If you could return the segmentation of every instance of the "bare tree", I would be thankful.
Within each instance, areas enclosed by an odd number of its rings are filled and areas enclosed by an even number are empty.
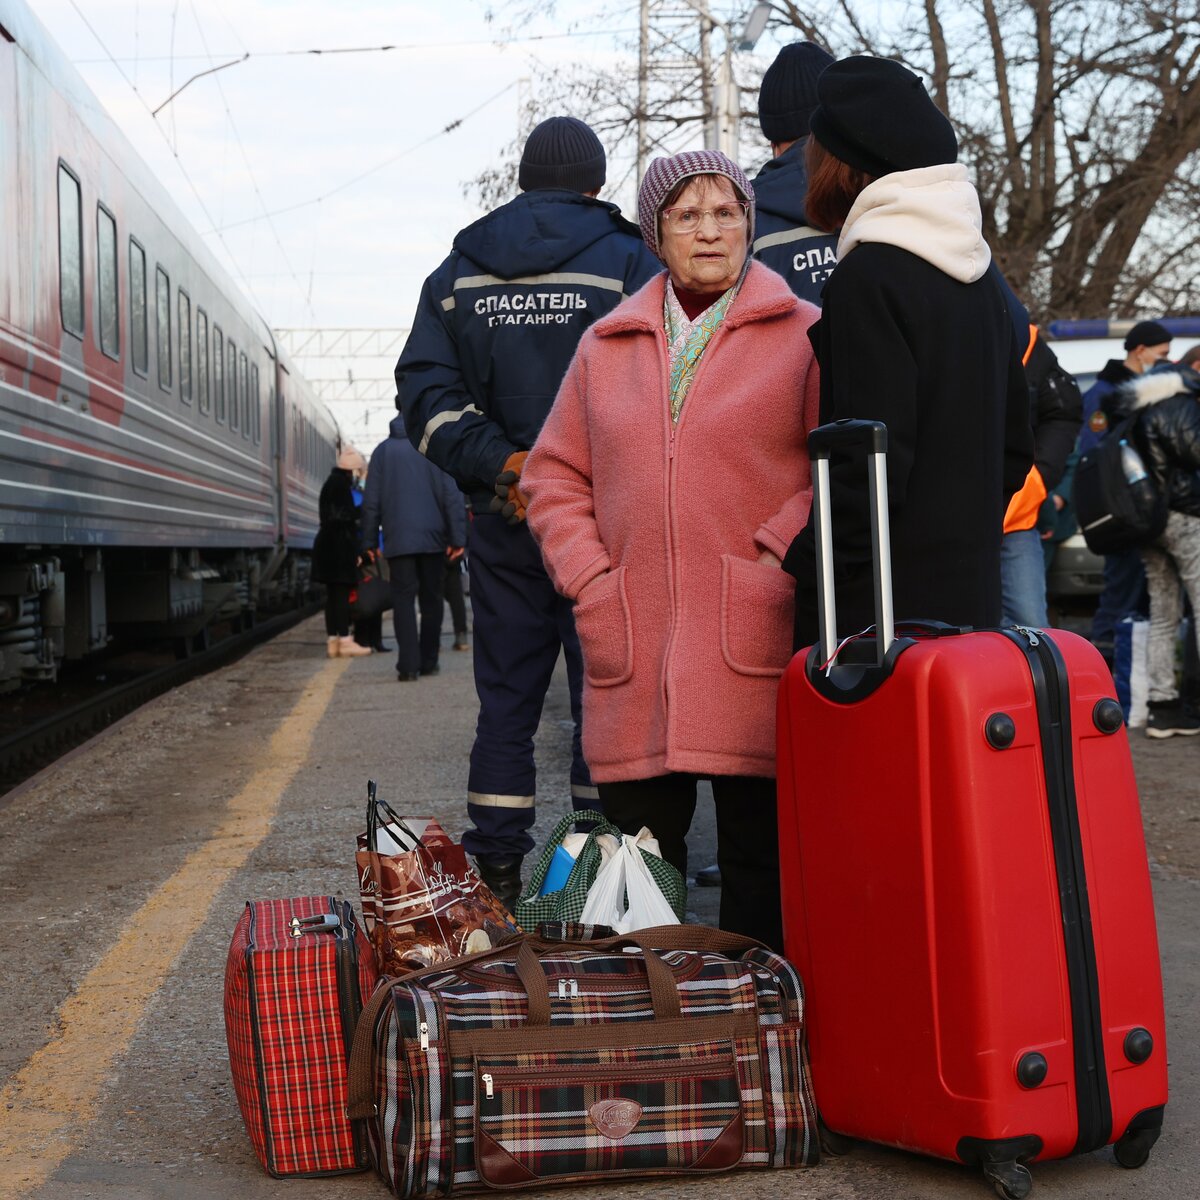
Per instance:
[[[896,58],[922,74],[958,132],[961,158],[971,170],[983,203],[985,233],[1002,268],[1039,317],[1200,313],[1200,8],[1195,0],[914,0],[885,6],[858,0],[772,0],[774,33],[817,41],[836,55],[867,53]],[[528,125],[552,111],[568,111],[591,121],[611,151],[610,189],[629,205],[638,115],[637,38],[633,32],[616,38],[616,50],[601,68],[580,65],[540,69],[531,94]],[[701,142],[705,110],[696,19],[656,51],[676,58],[678,70],[656,72],[656,85],[647,92],[645,123],[653,143],[666,152]],[[767,156],[755,120],[757,88],[768,58],[737,57],[743,96],[743,165],[755,166]],[[500,162],[468,187],[489,204],[513,194],[520,137]],[[544,1],[494,0],[493,13],[500,40],[548,13]],[[637,29],[638,2],[627,0],[607,6],[606,26]],[[737,26],[747,4],[712,2],[713,14]],[[597,17],[572,3],[576,30]]]

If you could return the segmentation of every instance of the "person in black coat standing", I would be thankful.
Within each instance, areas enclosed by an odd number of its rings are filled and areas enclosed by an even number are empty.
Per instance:
[[[1200,630],[1194,615],[1200,612],[1200,373],[1185,366],[1160,367],[1119,386],[1101,401],[1109,430],[1136,414],[1128,435],[1169,510],[1165,529],[1154,542],[1141,548],[1149,591],[1150,626],[1148,652],[1149,698],[1146,735],[1153,738],[1200,734],[1200,719],[1181,702],[1175,671],[1176,636],[1183,613],[1182,593],[1186,590],[1193,612],[1192,632],[1200,652]]]
[[[319,527],[312,550],[313,579],[326,587],[325,619],[328,657],[357,657],[371,654],[371,648],[359,645],[351,635],[351,594],[358,581],[358,566],[360,561],[358,509],[353,498],[353,473],[366,469],[366,464],[361,454],[348,447],[340,451],[335,465],[322,487],[319,498]]]
[[[1005,509],[1034,461],[1029,401],[1012,320],[1001,289],[988,271],[992,256],[982,237],[979,199],[957,157],[955,133],[915,75],[894,61],[856,56],[831,64],[820,77],[808,148],[808,216],[818,228],[840,229],[837,266],[825,287],[822,319],[809,330],[821,369],[821,421],[852,417],[881,420],[888,428],[888,494],[897,617],[937,619],[960,625],[994,626],[1000,619],[1000,547]],[[846,635],[874,622],[869,501],[863,464],[835,459],[830,469],[839,631]],[[807,646],[818,638],[814,528],[811,521],[794,540],[783,565],[797,580],[795,646]]]

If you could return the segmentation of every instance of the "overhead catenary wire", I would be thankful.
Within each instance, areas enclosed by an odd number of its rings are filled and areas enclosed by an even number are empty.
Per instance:
[[[311,303],[311,294],[307,292],[297,275],[277,229],[268,212],[265,200],[259,187],[253,166],[235,122],[227,98],[220,80],[215,80],[229,124],[232,130],[256,196],[262,208],[279,251],[287,268],[306,307],[315,321],[316,315]],[[188,0],[202,43],[207,53],[209,46],[193,0]]]
[[[460,48],[479,45],[513,44],[583,37],[608,37],[639,32],[636,28],[623,29],[596,29],[518,36],[438,42],[418,42],[355,47],[323,47],[268,51],[225,52],[218,56],[233,58],[239,61],[249,58],[274,58],[296,56],[311,56]],[[81,58],[72,60],[78,66],[110,61],[115,62],[134,61],[145,63],[172,60],[176,62],[207,61],[210,55],[143,56],[133,59],[97,59]]]
[[[166,132],[154,118],[149,105],[135,83],[124,70],[108,49],[107,45],[79,7],[77,0],[70,0],[71,6],[105,53],[107,60],[113,64],[151,117],[151,122],[162,137],[202,212],[212,227],[212,232],[216,233],[229,261],[257,308],[262,309],[262,304],[232,251],[222,234],[198,189]]]
[[[419,141],[323,193],[318,196],[259,215],[224,224],[218,228],[214,226],[212,232],[225,232],[264,219],[288,213],[317,204],[345,190],[440,138],[454,132],[467,120],[510,91],[517,87],[520,81],[515,79],[470,110]]]

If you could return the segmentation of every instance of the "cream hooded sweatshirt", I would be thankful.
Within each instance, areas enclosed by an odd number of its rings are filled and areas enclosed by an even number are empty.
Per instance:
[[[860,243],[885,243],[911,252],[959,282],[972,283],[984,276],[992,255],[982,236],[982,214],[976,189],[968,180],[966,167],[960,164],[947,164],[892,173],[879,178],[862,190],[846,218],[836,250],[839,261]]]

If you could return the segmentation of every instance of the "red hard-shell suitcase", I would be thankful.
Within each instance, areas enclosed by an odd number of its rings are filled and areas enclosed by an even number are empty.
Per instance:
[[[348,1059],[362,1002],[373,992],[377,977],[371,946],[359,928],[351,904],[325,895],[283,900],[248,902],[236,927],[226,963],[224,1009],[231,1070],[241,1112],[254,1149],[264,1168],[274,1176],[317,1176],[365,1170],[369,1164],[364,1128],[346,1117]]]
[[[782,680],[778,709],[781,870],[786,951],[809,989],[811,1060],[817,1101],[826,1127],[839,1133],[981,1166],[1001,1196],[1024,1197],[1032,1186],[1025,1162],[1091,1151],[1114,1141],[1118,1163],[1141,1167],[1160,1131],[1168,1091],[1164,1014],[1153,901],[1132,761],[1110,673],[1091,644],[1067,632],[1022,630],[963,632],[929,622],[892,627],[886,515],[885,429],[877,422],[840,422],[813,432],[822,640],[793,659]],[[837,651],[827,518],[829,449],[870,436],[879,639],[867,639],[871,661],[848,664]]]

